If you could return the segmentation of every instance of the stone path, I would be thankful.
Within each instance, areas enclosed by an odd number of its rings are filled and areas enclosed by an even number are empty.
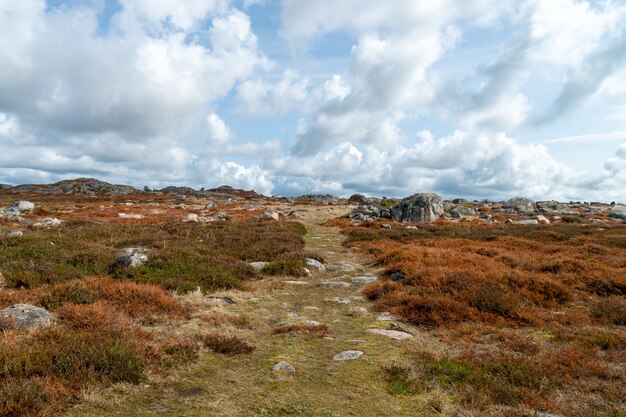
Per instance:
[[[310,416],[395,416],[430,415],[414,397],[393,395],[387,392],[387,385],[381,375],[381,366],[404,361],[411,349],[438,343],[414,329],[395,326],[392,315],[372,312],[370,303],[361,295],[361,287],[376,280],[379,272],[356,254],[341,245],[345,238],[338,229],[322,226],[323,221],[343,214],[346,208],[332,211],[324,207],[307,207],[300,218],[307,228],[306,249],[323,255],[326,272],[316,272],[308,278],[291,279],[287,277],[268,278],[256,283],[256,291],[211,294],[212,300],[204,309],[208,312],[244,315],[254,324],[254,329],[224,329],[252,342],[257,348],[251,355],[224,356],[208,352],[194,365],[151,380],[141,386],[121,386],[89,394],[84,402],[67,415],[73,416],[280,416],[287,415]],[[273,334],[273,329],[288,324],[326,325],[329,333],[323,338],[303,335]],[[203,325],[199,322],[181,327],[180,331],[193,331]],[[233,300],[232,304],[216,302],[219,298]]]

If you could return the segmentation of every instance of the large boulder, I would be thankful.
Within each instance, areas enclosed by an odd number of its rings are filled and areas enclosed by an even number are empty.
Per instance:
[[[440,218],[444,213],[444,207],[442,199],[437,195],[433,193],[418,193],[399,201],[401,202],[392,209],[392,219],[399,222],[433,222]]]
[[[626,219],[626,205],[615,205],[610,208],[609,215],[609,217],[613,219]]]
[[[472,217],[476,215],[476,214],[475,210],[469,207],[463,206],[458,206],[454,208],[450,211],[450,214],[453,219],[454,218],[458,219],[466,217]]]
[[[527,198],[521,197],[515,197],[508,200],[502,207],[506,209],[511,209],[523,213],[531,213],[535,212],[535,204],[533,200]]]
[[[50,326],[52,322],[52,318],[49,312],[42,308],[26,304],[15,304],[0,311],[0,328],[13,329],[24,329]]]

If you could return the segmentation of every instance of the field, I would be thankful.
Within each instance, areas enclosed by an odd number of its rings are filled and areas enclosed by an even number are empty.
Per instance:
[[[564,223],[547,226],[493,225],[442,222],[410,230],[396,224],[392,229],[382,229],[378,222],[355,227],[342,220],[331,222],[342,225],[347,236],[345,246],[357,248],[383,269],[386,278],[364,288],[364,294],[374,302],[377,310],[391,312],[406,322],[427,330],[431,334],[447,343],[448,350],[434,353],[416,350],[403,361],[384,368],[390,390],[400,395],[415,395],[433,390],[442,390],[455,397],[465,408],[479,412],[496,409],[506,410],[506,415],[516,415],[516,409],[529,408],[548,410],[567,416],[625,416],[626,385],[626,330],[626,228],[618,225],[602,228]]]
[[[253,291],[255,282],[263,275],[246,266],[249,261],[271,261],[266,274],[303,266],[304,228],[296,222],[263,222],[251,219],[252,212],[242,215],[242,220],[205,223],[181,222],[179,210],[159,214],[158,218],[124,220],[100,202],[58,199],[39,205],[36,214],[64,217],[63,228],[27,228],[23,237],[0,239],[0,264],[4,289],[0,289],[0,309],[18,303],[27,303],[45,308],[56,316],[55,326],[29,332],[8,330],[10,323],[0,323],[6,330],[0,341],[0,415],[7,417],[57,415],[79,399],[82,392],[92,387],[125,382],[135,384],[145,380],[149,373],[159,373],[194,361],[200,351],[208,349],[221,354],[245,354],[255,350],[253,345],[228,332],[218,330],[224,325],[234,328],[250,326],[245,318],[227,315],[207,315],[200,317],[205,324],[200,331],[182,333],[176,328],[194,318],[195,312],[184,295],[235,288],[242,291]],[[128,268],[116,266],[115,260],[126,247],[143,248],[151,260],[142,267]],[[5,220],[0,226],[0,234],[4,236],[15,227]],[[134,209],[145,209],[140,203]]]

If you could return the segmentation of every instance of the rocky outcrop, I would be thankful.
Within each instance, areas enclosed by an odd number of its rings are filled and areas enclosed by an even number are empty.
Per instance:
[[[400,201],[391,211],[392,219],[399,222],[433,222],[439,219],[444,213],[444,207],[442,199],[438,195],[431,193],[417,193]]]
[[[114,196],[137,192],[140,191],[131,186],[112,184],[92,178],[77,178],[79,179],[66,180],[51,184],[29,184],[14,186],[5,191],[9,193],[22,194],[55,194],[94,195],[98,194]]]
[[[615,205],[610,208],[609,214],[609,218],[615,219],[622,220],[626,219],[626,205]]]
[[[521,213],[531,213],[535,212],[536,207],[534,201],[530,199],[522,197],[515,197],[508,200],[503,206],[504,209],[511,209]]]
[[[469,207],[463,206],[458,206],[454,208],[450,211],[450,214],[453,219],[454,218],[458,219],[466,217],[472,217],[476,215],[476,214],[475,210]]]

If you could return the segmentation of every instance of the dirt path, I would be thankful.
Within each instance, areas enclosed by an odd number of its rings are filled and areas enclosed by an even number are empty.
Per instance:
[[[109,389],[87,394],[85,402],[69,412],[69,416],[391,416],[441,415],[427,410],[427,397],[390,395],[381,375],[381,366],[403,359],[408,350],[433,346],[437,342],[412,328],[413,337],[406,340],[394,340],[381,335],[370,333],[368,329],[388,329],[390,322],[377,320],[377,314],[369,311],[369,303],[359,294],[363,284],[353,282],[353,278],[375,279],[377,271],[340,244],[344,238],[337,229],[321,226],[322,221],[341,215],[343,208],[331,211],[327,208],[312,207],[302,214],[307,230],[306,240],[307,248],[324,256],[327,265],[352,264],[355,270],[318,273],[304,279],[305,283],[286,283],[294,278],[269,278],[256,283],[257,291],[224,293],[236,302],[229,305],[199,297],[197,303],[205,311],[244,315],[255,325],[253,330],[226,329],[255,344],[256,349],[252,354],[228,356],[207,352],[192,366],[153,378],[139,386],[119,385]],[[275,335],[272,330],[283,323],[305,323],[310,320],[327,325],[330,331],[326,338],[297,335]],[[335,361],[334,356],[345,350],[357,350],[364,353],[355,360]],[[295,367],[295,373],[272,371],[272,367],[281,360]],[[180,328],[180,332],[190,332],[203,325],[198,319]],[[344,282],[343,287],[319,286],[321,282]]]

